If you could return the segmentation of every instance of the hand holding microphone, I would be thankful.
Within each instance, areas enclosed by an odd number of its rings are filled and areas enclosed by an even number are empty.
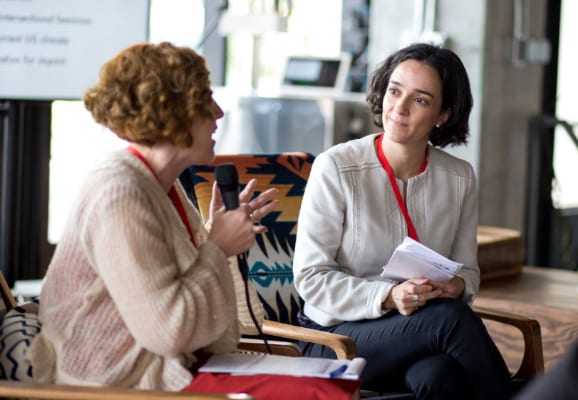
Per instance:
[[[233,164],[225,164],[217,167],[215,171],[217,184],[221,192],[221,196],[227,212],[222,210],[214,212],[211,229],[209,233],[209,239],[221,247],[227,256],[231,256],[247,252],[255,244],[255,233],[253,229],[253,223],[249,215],[251,211],[249,205],[245,204],[239,205],[239,186],[237,172]]]
[[[251,211],[249,205],[244,204],[239,208],[239,178],[237,174],[237,170],[232,163],[219,165],[215,170],[215,178],[220,191],[223,202],[227,211],[221,215],[216,216],[209,234],[209,240],[221,242],[218,243],[228,256],[236,254],[240,272],[244,280],[247,281],[248,274],[247,257],[247,251],[252,247],[255,242],[255,233],[253,230],[253,223],[249,215]],[[228,253],[227,249],[233,250],[233,254]]]
[[[238,195],[238,201],[240,204],[247,203],[249,206],[250,217],[254,224],[253,231],[257,235],[268,231],[266,224],[262,224],[263,220],[268,214],[279,206],[279,200],[273,199],[280,191],[275,187],[268,188],[259,193],[258,190],[258,179],[252,178],[247,183],[243,189]],[[222,182],[220,187],[216,179],[212,188],[212,194],[209,211],[208,225],[211,226],[219,210],[225,206],[221,192],[221,185],[227,194],[229,204],[235,204],[235,200],[232,198],[239,189],[230,183]],[[256,192],[259,195],[255,196]]]

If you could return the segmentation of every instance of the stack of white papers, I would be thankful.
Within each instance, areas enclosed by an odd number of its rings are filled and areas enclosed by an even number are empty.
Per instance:
[[[388,263],[383,268],[381,277],[388,280],[401,281],[417,277],[425,277],[437,281],[447,282],[459,272],[463,265],[447,258],[413,239],[406,237],[402,243],[396,248]]]
[[[248,353],[232,352],[223,354],[213,355],[208,360],[199,370],[200,372],[221,373],[227,373],[239,375],[269,374],[327,378],[332,379],[339,379],[358,380],[367,360],[359,357],[352,360],[338,360],[321,358],[280,356],[261,353]]]

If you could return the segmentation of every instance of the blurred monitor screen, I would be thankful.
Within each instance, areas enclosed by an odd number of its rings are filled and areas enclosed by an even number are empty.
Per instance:
[[[340,92],[344,92],[350,65],[350,55],[344,54],[337,58],[325,58],[294,56],[290,56],[287,61],[282,85],[284,89],[309,87],[319,89],[328,89]]]
[[[59,99],[68,100],[80,99],[85,89],[96,81],[101,65],[125,47],[148,39],[149,0],[86,0],[82,1],[60,0],[0,0],[0,99],[51,100]]]

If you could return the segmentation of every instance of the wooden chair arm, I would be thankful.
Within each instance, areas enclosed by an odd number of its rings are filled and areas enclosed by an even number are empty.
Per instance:
[[[537,320],[506,312],[474,306],[473,308],[477,315],[484,319],[491,320],[516,327],[522,333],[524,342],[524,354],[518,371],[514,373],[513,377],[516,378],[530,379],[544,370],[544,363],[541,332],[539,323]]]
[[[300,348],[293,342],[285,340],[268,340],[268,343],[271,349],[272,354],[295,357],[302,357],[303,355]],[[237,349],[242,352],[257,353],[267,353],[268,349],[262,339],[247,338],[243,337],[238,344]]]
[[[263,321],[262,330],[264,334],[281,338],[303,341],[327,346],[333,350],[339,359],[352,359],[357,355],[356,346],[352,339],[347,336],[317,330],[268,320]]]
[[[74,386],[54,384],[45,384],[0,380],[0,398],[26,398],[60,400],[144,400],[150,399],[175,400],[181,399],[198,400],[256,400],[252,396],[245,394],[217,394],[186,392],[145,391],[141,390],[122,388],[88,387],[82,386]]]

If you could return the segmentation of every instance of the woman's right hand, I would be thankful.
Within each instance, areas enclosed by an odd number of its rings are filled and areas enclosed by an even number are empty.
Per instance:
[[[403,282],[393,287],[385,301],[382,303],[382,307],[388,309],[397,309],[401,315],[410,315],[420,307],[425,305],[428,300],[441,296],[442,292],[440,289],[434,289],[429,279],[425,278],[414,278]]]
[[[224,207],[214,212],[213,216],[212,225],[208,235],[208,239],[219,246],[228,257],[233,256],[247,251],[255,244],[255,233],[253,228],[254,224],[250,217],[250,208],[248,204],[242,203],[236,210],[225,211]]]

